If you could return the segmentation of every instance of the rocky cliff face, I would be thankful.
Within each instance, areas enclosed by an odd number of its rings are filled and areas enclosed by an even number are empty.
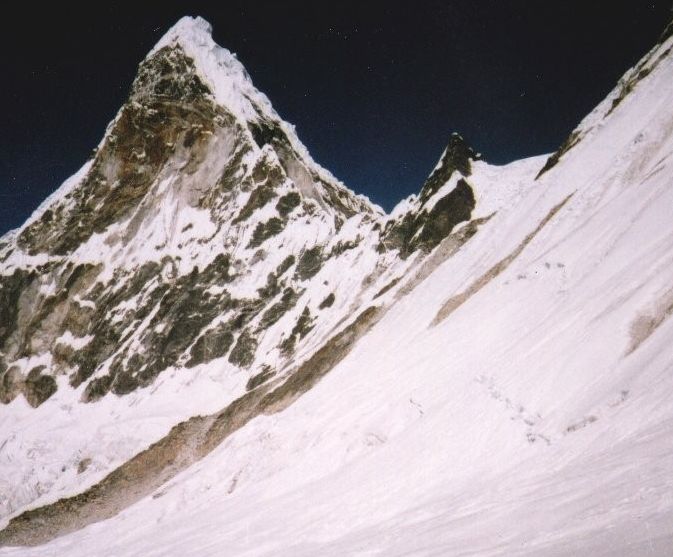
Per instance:
[[[170,30],[139,67],[128,98],[87,163],[36,211],[24,226],[0,239],[0,402],[7,404],[21,397],[35,408],[53,399],[55,406],[73,398],[82,405],[151,388],[162,374],[195,377],[212,363],[250,388],[292,374],[298,363],[310,356],[359,311],[382,296],[460,224],[469,221],[476,202],[471,179],[471,162],[478,159],[461,138],[455,134],[419,195],[403,202],[391,217],[363,197],[354,194],[312,160],[289,124],[282,121],[233,55],[213,43],[207,22],[186,17]],[[7,505],[6,511],[39,494],[38,490]]]
[[[430,251],[460,223],[469,220],[476,201],[468,180],[473,153],[456,134],[412,207],[391,221],[365,199],[352,193],[309,159],[289,126],[279,119],[230,53],[213,46],[203,21],[182,20],[141,64],[129,97],[90,160],[71,183],[61,189],[22,229],[3,240],[1,285],[2,319],[0,399],[6,403],[22,393],[37,406],[58,389],[54,377],[64,375],[86,403],[110,392],[120,396],[150,384],[167,368],[191,368],[220,357],[254,375],[263,368],[269,377],[291,359],[311,330],[327,331],[380,287],[380,277],[401,263],[392,251],[405,258],[417,250]],[[236,97],[220,103],[217,93],[217,76],[203,59],[214,50],[238,75],[225,76]],[[329,283],[336,268],[351,269],[348,290]],[[340,299],[336,307],[320,306],[329,296]]]

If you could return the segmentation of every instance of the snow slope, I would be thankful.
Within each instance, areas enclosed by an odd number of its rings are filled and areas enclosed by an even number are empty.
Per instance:
[[[456,246],[456,234],[447,237],[425,260],[417,255],[396,263],[374,290],[358,299],[361,308],[374,304],[385,309],[380,320],[319,383],[281,412],[260,414],[226,438],[220,446],[153,493],[113,517],[34,548],[0,548],[0,555],[62,556],[95,555],[477,555],[481,556],[670,555],[673,547],[673,383],[673,326],[668,318],[673,311],[673,234],[669,216],[673,201],[673,38],[667,37],[645,58],[638,71],[648,68],[624,93],[623,83],[578,126],[576,143],[536,180],[544,161],[538,157],[499,168],[475,161],[470,182],[477,198],[472,220],[484,219],[473,238]],[[114,407],[136,419],[132,428],[166,429],[171,398],[188,386],[165,379],[150,397],[139,391],[123,399],[107,397],[89,406],[71,402],[79,431]],[[210,364],[201,370],[193,407],[181,401],[179,413],[209,413],[238,392]],[[22,415],[16,409],[12,402],[12,430],[46,421],[47,403]],[[417,198],[405,201],[391,219],[419,206]],[[398,274],[402,279],[377,298],[373,293]],[[322,271],[327,281],[341,275],[339,267]],[[82,485],[62,480],[64,494]],[[115,463],[131,456],[121,450]]]

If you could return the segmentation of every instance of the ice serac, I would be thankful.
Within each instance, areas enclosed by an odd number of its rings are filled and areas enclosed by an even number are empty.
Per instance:
[[[500,167],[488,165],[455,133],[419,193],[404,200],[389,215],[347,189],[311,159],[290,126],[281,120],[232,54],[214,44],[206,21],[186,17],[167,33],[140,66],[129,97],[90,160],[21,227],[0,239],[0,490],[0,545],[45,545],[24,550],[1,548],[0,555],[178,554],[189,555],[345,555],[669,555],[673,539],[670,471],[673,467],[671,350],[673,241],[669,215],[673,200],[673,63],[671,30],[578,127],[574,138],[553,157],[535,157]]]

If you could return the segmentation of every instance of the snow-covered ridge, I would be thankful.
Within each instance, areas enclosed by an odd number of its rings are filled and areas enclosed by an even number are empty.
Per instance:
[[[615,86],[599,104],[588,114],[583,118],[556,152],[552,154],[541,168],[538,178],[555,166],[564,155],[582,141],[592,136],[604,127],[606,121],[614,111],[619,109],[623,101],[630,102],[631,93],[645,82],[657,77],[649,77],[660,63],[670,59],[670,53],[673,46],[673,22],[671,22],[663,32],[657,44],[651,48],[635,66],[627,70]]]
[[[8,232],[4,235],[0,237],[0,240],[8,240],[12,236],[16,236],[22,230],[29,226],[40,218],[50,206],[62,199],[73,189],[78,186],[91,167],[92,160],[89,160],[74,174],[68,178],[36,208],[27,220],[20,226],[16,229]]]

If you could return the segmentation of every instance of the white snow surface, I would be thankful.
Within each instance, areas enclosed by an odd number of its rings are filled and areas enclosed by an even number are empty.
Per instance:
[[[295,556],[575,556],[668,556],[673,552],[673,321],[673,234],[669,219],[673,201],[673,57],[667,56],[607,117],[607,99],[581,124],[591,131],[539,180],[532,179],[544,159],[530,159],[499,168],[476,162],[473,177],[477,200],[476,216],[494,215],[475,236],[408,294],[393,303],[394,290],[377,302],[392,304],[384,317],[320,383],[280,414],[258,417],[225,440],[219,448],[153,494],[114,517],[36,548],[1,548],[0,556]],[[242,392],[246,379],[215,360],[188,377],[166,372],[154,385],[121,399],[110,397],[86,406],[64,387],[35,411],[20,398],[0,411],[0,426],[33,450],[35,463],[58,452],[94,461],[81,478],[69,469],[35,506],[80,490],[163,434],[181,418],[216,411]],[[442,321],[435,318],[446,301],[466,291],[524,242],[528,242],[510,265],[480,287]],[[164,41],[191,35],[195,45],[207,40],[205,22],[182,19]],[[342,268],[320,271],[341,290],[353,287]],[[0,445],[0,469],[9,470],[12,458]],[[49,420],[57,404],[70,419]],[[21,479],[0,474],[0,489]],[[556,214],[533,236],[537,226],[566,199]],[[340,234],[362,230],[350,220]],[[318,303],[329,290],[306,294]],[[671,47],[671,39],[653,51],[656,56]],[[303,230],[299,237],[322,232]]]

